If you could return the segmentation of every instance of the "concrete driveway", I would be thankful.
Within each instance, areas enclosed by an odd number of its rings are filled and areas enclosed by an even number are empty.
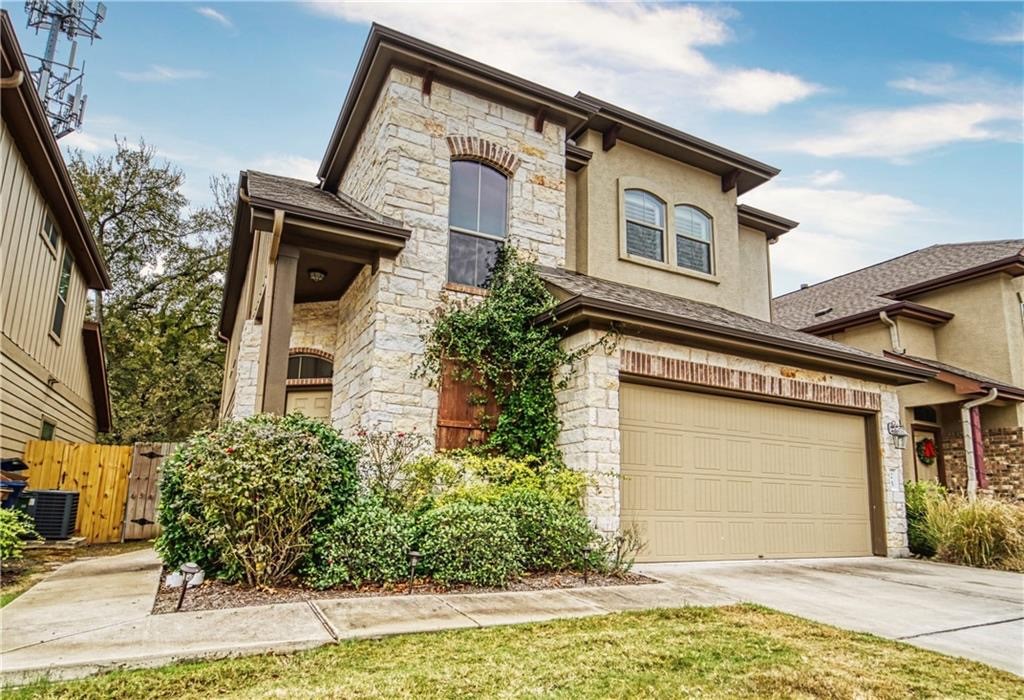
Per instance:
[[[656,564],[638,565],[637,570],[692,592],[693,603],[752,602],[820,622],[855,631],[867,632],[955,656],[967,657],[1024,676],[1024,575],[904,559],[851,558],[775,561]]]

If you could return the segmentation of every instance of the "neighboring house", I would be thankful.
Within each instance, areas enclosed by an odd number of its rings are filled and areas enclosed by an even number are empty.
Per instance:
[[[904,422],[911,426],[912,448],[904,453],[904,474],[908,480],[935,480],[955,489],[967,489],[969,476],[974,473],[991,493],[1014,500],[1024,499],[1024,238],[931,246],[776,298],[772,303],[775,322],[919,366],[937,370],[937,376],[928,382],[899,389]]]
[[[3,270],[0,297],[0,455],[21,456],[26,441],[36,439],[95,442],[97,433],[110,430],[110,409],[102,340],[98,324],[87,318],[87,294],[90,289],[99,291],[111,288],[108,276],[41,104],[7,12],[2,11],[2,65],[0,91],[2,98],[2,137],[0,147],[0,261]]]
[[[437,390],[412,374],[423,354],[422,333],[445,294],[468,300],[482,294],[492,254],[503,242],[533,257],[559,303],[555,313],[569,347],[591,342],[613,325],[623,333],[614,351],[591,354],[559,398],[563,428],[560,442],[567,464],[594,477],[586,505],[597,527],[610,534],[635,522],[646,533],[645,561],[891,554],[906,552],[901,458],[884,427],[900,415],[894,387],[932,377],[934,372],[770,323],[769,245],[797,223],[736,203],[737,196],[775,177],[777,169],[585,95],[567,96],[380,26],[373,27],[325,154],[316,184],[252,171],[243,173],[220,327],[228,346],[222,408],[224,418],[298,409],[325,418],[350,435],[358,428],[416,430],[433,437],[440,448],[462,445],[473,426],[446,383]]]

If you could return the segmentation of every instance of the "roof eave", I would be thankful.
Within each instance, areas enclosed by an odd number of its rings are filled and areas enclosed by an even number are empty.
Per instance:
[[[682,337],[709,339],[716,339],[721,345],[735,349],[741,347],[756,348],[758,354],[771,356],[780,361],[799,361],[838,372],[892,384],[902,385],[924,381],[935,376],[934,370],[910,368],[902,363],[889,361],[882,358],[874,359],[793,342],[767,336],[685,318],[670,314],[578,294],[561,302],[551,311],[538,317],[538,321],[570,326],[585,321],[612,324],[636,324],[646,326],[653,324]]]
[[[92,393],[97,432],[102,433],[110,432],[112,425],[112,411],[105,360],[105,350],[101,330],[99,324],[93,321],[85,321],[83,325],[83,343],[86,357],[88,374]]]
[[[769,240],[773,241],[799,226],[799,222],[744,204],[739,204],[737,207],[739,224],[765,233]]]
[[[1013,255],[960,271],[907,286],[886,293],[882,296],[895,299],[902,299],[995,273],[1006,273],[1013,277],[1024,275],[1024,254],[1018,253]]]
[[[854,327],[868,324],[879,320],[881,311],[890,316],[902,316],[934,326],[943,324],[954,318],[954,314],[946,311],[906,301],[899,301],[884,307],[880,307],[800,328],[799,331],[820,336],[843,331]]]

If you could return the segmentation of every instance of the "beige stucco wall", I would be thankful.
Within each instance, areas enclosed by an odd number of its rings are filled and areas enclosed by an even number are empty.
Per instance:
[[[53,250],[41,234],[47,203],[4,121],[0,133],[0,161],[3,165],[0,186],[0,256],[3,261],[0,292],[0,456],[20,455],[27,440],[38,439],[44,417],[56,425],[55,438],[59,440],[93,442],[96,438],[95,414],[82,333],[87,307],[87,286],[77,264],[73,264],[61,338],[57,339],[50,335],[65,244],[62,237]]]
[[[737,218],[735,190],[723,194],[720,177],[620,140],[610,151],[603,151],[600,133],[588,131],[578,139],[579,145],[593,152],[593,157],[577,180],[576,243],[576,269],[590,275],[710,303],[763,319],[769,319],[769,279],[765,236],[752,231],[741,235]],[[665,264],[625,256],[622,241],[621,196],[625,187],[637,187],[650,191],[665,202],[668,228]],[[709,276],[674,265],[674,241],[672,209],[675,204],[691,204],[708,213],[713,219],[713,274]]]
[[[619,435],[619,373],[621,352],[627,350],[776,377],[795,378],[805,381],[880,394],[881,406],[878,417],[880,458],[882,470],[887,546],[890,556],[905,556],[908,552],[907,547],[902,454],[893,447],[885,432],[885,424],[900,417],[899,400],[890,386],[839,375],[811,372],[770,362],[705,350],[700,348],[626,336],[610,351],[599,349],[585,359],[558,398],[563,429],[558,441],[567,465],[591,476],[592,482],[587,495],[588,513],[598,528],[608,534],[619,531],[619,482],[621,449]],[[595,342],[600,336],[600,331],[587,330],[567,338],[563,345],[568,348],[578,348]],[[772,406],[765,403],[765,410],[770,411]]]
[[[938,359],[935,338],[935,327],[925,323],[900,316],[895,319],[898,330],[900,342],[907,354],[919,357]]]
[[[884,351],[892,351],[890,329],[879,321],[854,327],[841,332],[825,336],[832,340],[859,348],[873,353],[880,354]]]

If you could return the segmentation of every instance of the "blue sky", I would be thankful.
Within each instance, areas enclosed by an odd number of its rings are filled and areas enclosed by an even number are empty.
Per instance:
[[[79,50],[87,65],[88,111],[83,129],[62,142],[89,152],[109,150],[113,137],[143,138],[187,172],[189,196],[202,203],[210,175],[250,168],[313,179],[371,21],[375,20],[565,92],[584,90],[781,168],[783,174],[742,200],[802,222],[771,250],[776,294],[936,242],[1022,237],[1024,226],[1024,142],[1022,92],[1024,21],[1020,4],[896,3],[537,4],[195,3],[110,2],[100,41]],[[9,7],[25,50],[39,54],[44,39],[25,28],[22,6]]]

